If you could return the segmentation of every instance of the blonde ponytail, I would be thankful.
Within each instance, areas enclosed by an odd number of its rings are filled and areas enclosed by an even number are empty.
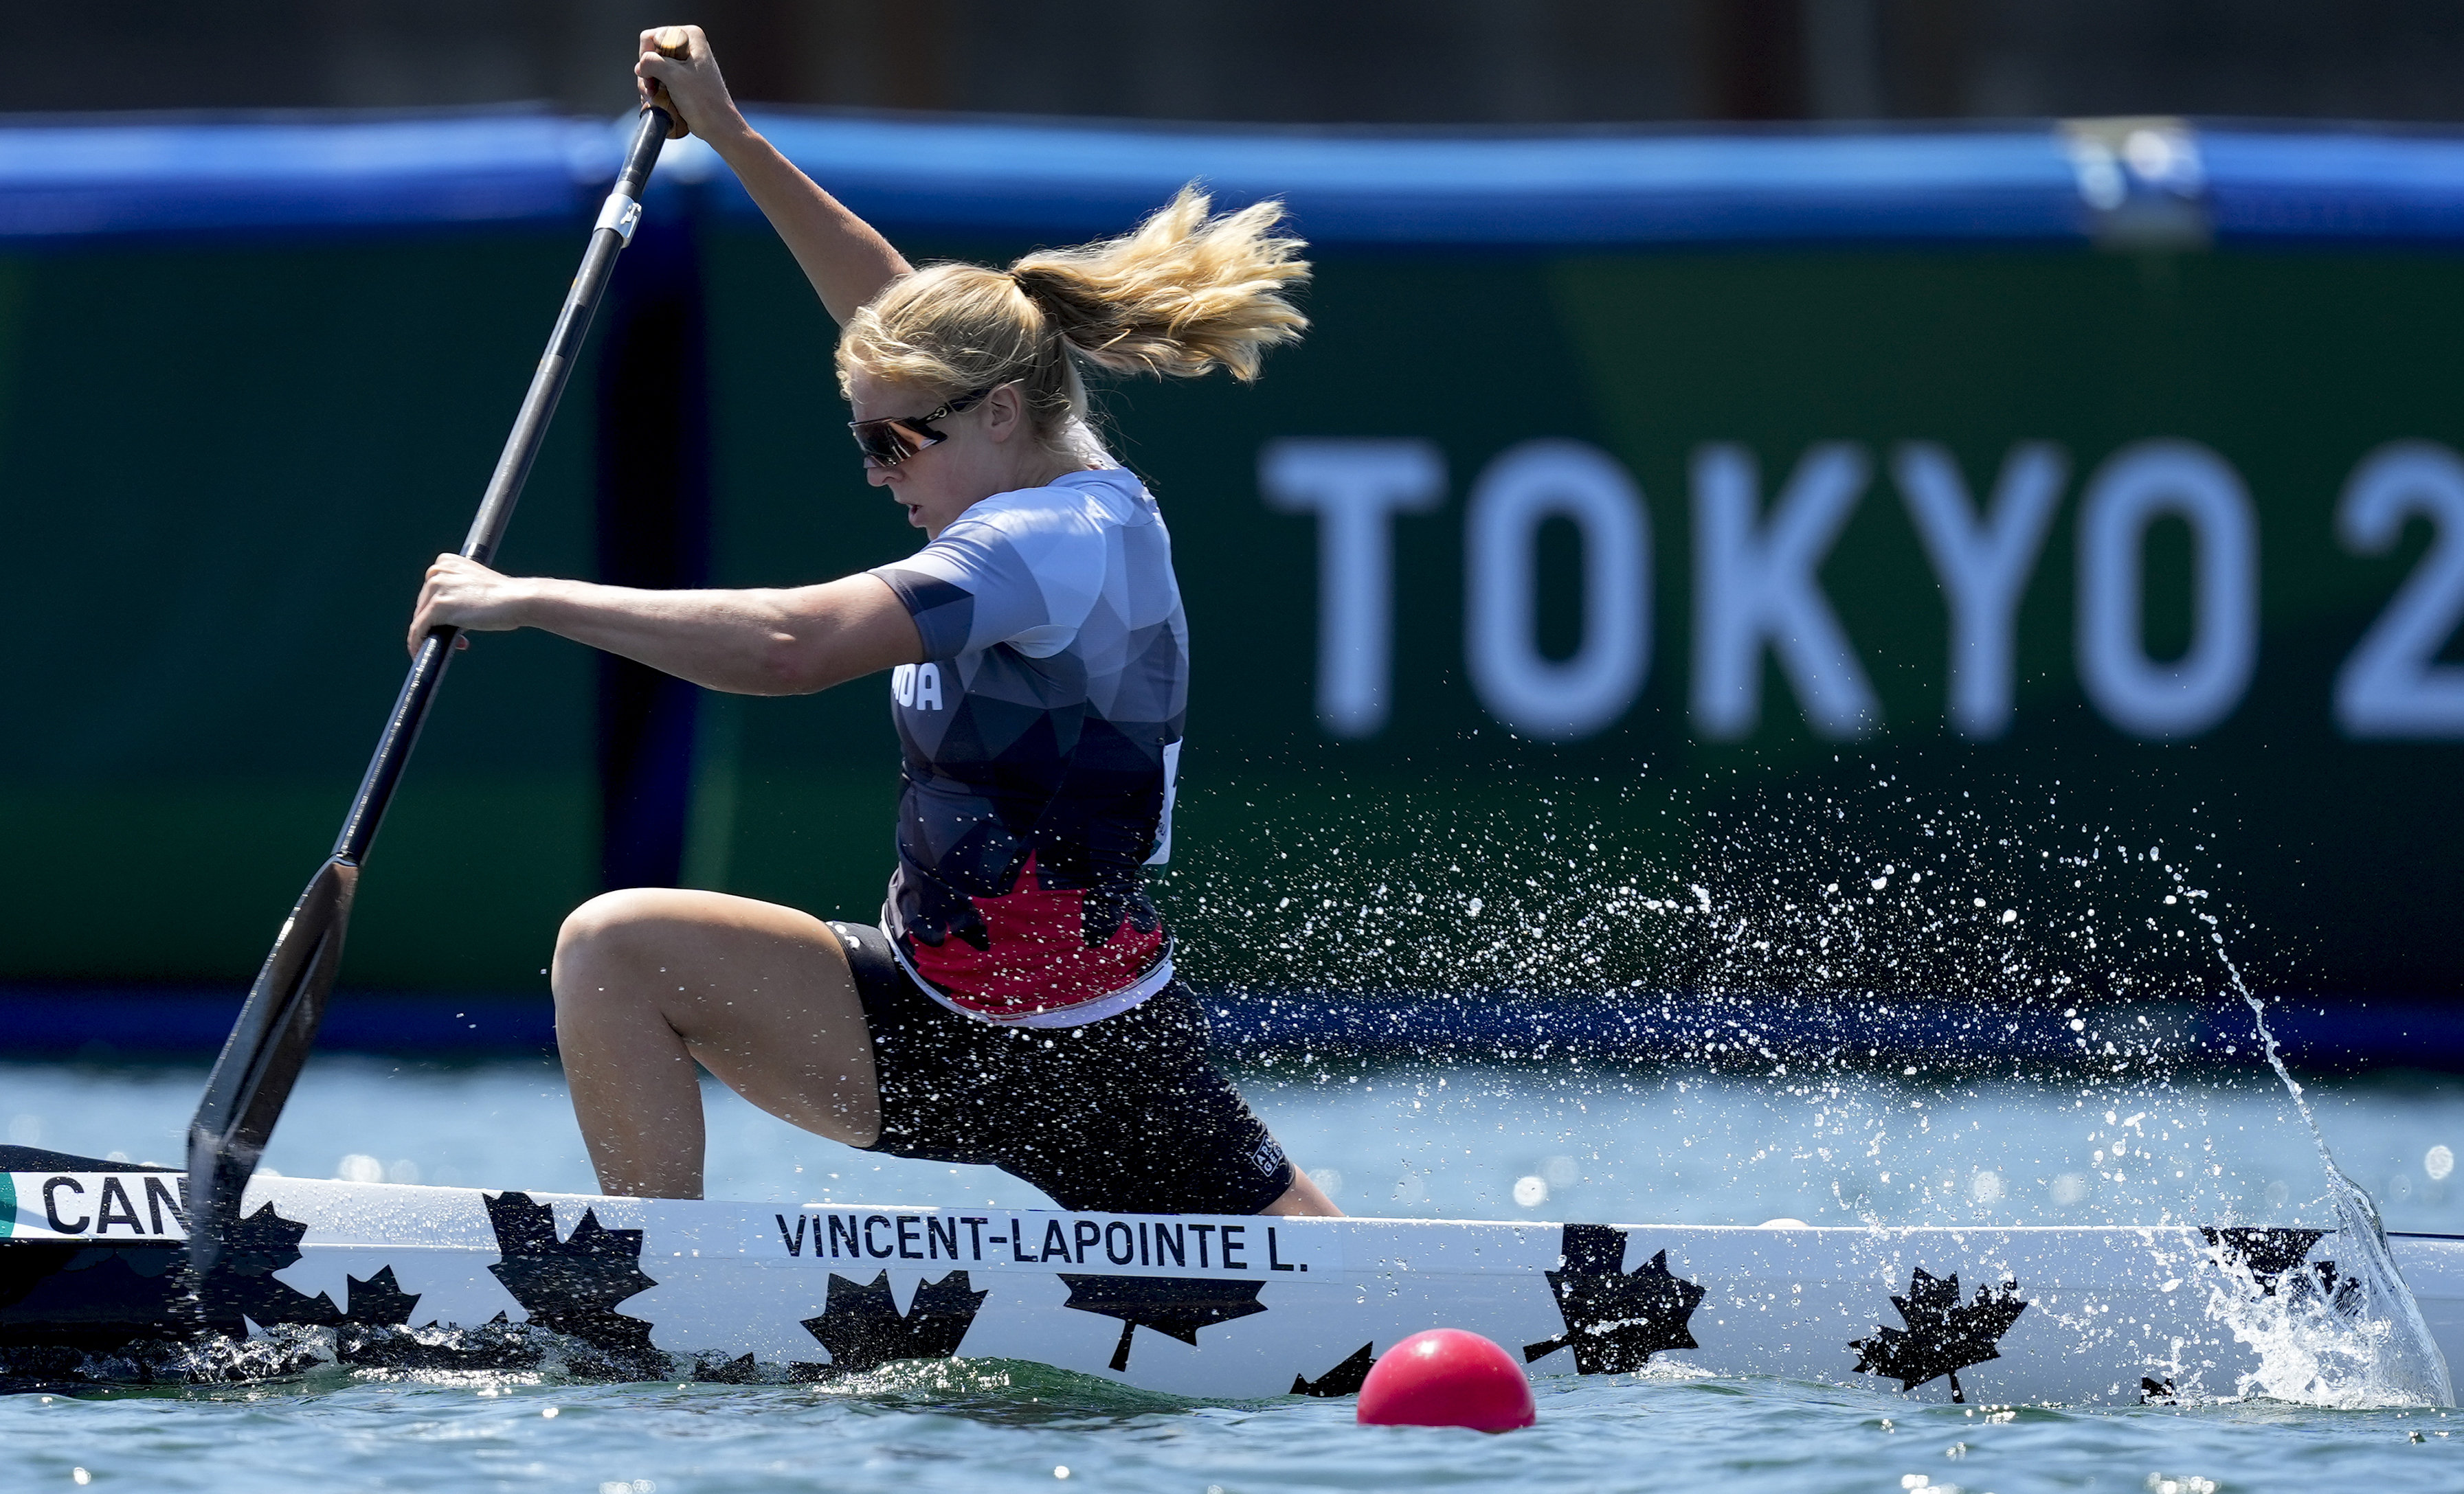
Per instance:
[[[1196,378],[1221,365],[1243,383],[1256,379],[1265,348],[1296,341],[1309,323],[1287,297],[1309,277],[1301,241],[1272,233],[1283,208],[1273,201],[1210,218],[1211,199],[1192,185],[1126,236],[1075,248],[1029,254],[1004,272],[965,264],[940,264],[902,276],[848,320],[839,345],[838,363],[843,391],[856,369],[941,398],[1018,380],[1039,434],[1049,444],[1064,445],[1087,411],[1080,363],[1117,373]]]

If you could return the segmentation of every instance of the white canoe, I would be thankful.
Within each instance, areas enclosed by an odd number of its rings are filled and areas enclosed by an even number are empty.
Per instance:
[[[892,1360],[957,1355],[1034,1361],[1156,1391],[1214,1398],[1347,1393],[1388,1346],[1431,1326],[1469,1329],[1509,1347],[1536,1374],[1634,1372],[1776,1375],[1984,1403],[2078,1404],[2234,1395],[2261,1374],[2272,1324],[2335,1297],[2334,1232],[2178,1227],[1782,1228],[1107,1215],[994,1209],[655,1200],[276,1178],[253,1180],[233,1267],[194,1298],[184,1287],[180,1175],[89,1164],[71,1172],[12,1172],[0,1195],[0,1348],[93,1351],[207,1325],[253,1335],[286,1323],[332,1328],[341,1357],[358,1363],[476,1368],[561,1344],[609,1373],[638,1377],[858,1373]],[[2464,1352],[2464,1238],[2395,1236],[2395,1256],[2445,1354]]]

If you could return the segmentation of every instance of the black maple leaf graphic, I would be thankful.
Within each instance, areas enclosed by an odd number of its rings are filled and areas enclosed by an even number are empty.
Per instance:
[[[346,1274],[348,1308],[338,1321],[347,1324],[371,1327],[407,1325],[420,1299],[420,1295],[401,1290],[393,1266],[386,1265],[365,1281]]]
[[[231,1273],[242,1277],[263,1277],[295,1264],[304,1257],[297,1245],[309,1227],[303,1222],[282,1219],[270,1201],[238,1221],[225,1252]]]
[[[1527,1364],[1563,1348],[1573,1348],[1578,1373],[1620,1373],[1642,1369],[1654,1351],[1700,1347],[1688,1329],[1690,1315],[1705,1295],[1705,1287],[1674,1277],[1667,1267],[1664,1249],[1630,1274],[1622,1270],[1628,1234],[1604,1225],[1568,1224],[1562,1237],[1563,1268],[1546,1273],[1567,1330],[1525,1348]]]
[[[824,1313],[801,1323],[830,1353],[830,1369],[843,1373],[864,1373],[894,1360],[946,1358],[956,1354],[989,1291],[973,1289],[967,1271],[954,1270],[936,1282],[919,1282],[907,1314],[897,1310],[885,1269],[869,1284],[859,1284],[832,1272],[829,1278]]]
[[[1337,1397],[1358,1394],[1375,1361],[1374,1342],[1364,1344],[1356,1351],[1314,1381],[1297,1373],[1289,1394],[1324,1397]]]
[[[233,1223],[225,1252],[214,1269],[196,1285],[197,1299],[208,1325],[226,1333],[244,1333],[243,1315],[262,1327],[279,1323],[333,1327],[344,1317],[325,1292],[309,1297],[273,1275],[303,1259],[298,1244],[308,1227],[304,1222],[285,1219],[270,1201]]]
[[[1907,1326],[1903,1329],[1879,1325],[1875,1337],[1850,1342],[1860,1354],[1855,1372],[1902,1378],[1903,1393],[1936,1377],[1948,1375],[1954,1402],[1965,1402],[1964,1392],[1955,1375],[1958,1370],[1999,1357],[1997,1343],[2029,1305],[2015,1298],[2015,1281],[2001,1287],[1980,1286],[1973,1304],[1961,1305],[1958,1275],[1938,1279],[1917,1266],[1906,1299],[1896,1295],[1890,1299]]]
[[[617,1305],[658,1284],[639,1268],[644,1233],[638,1229],[605,1230],[589,1209],[568,1238],[558,1239],[552,1209],[517,1191],[485,1198],[502,1259],[488,1268],[525,1309],[531,1322],[616,1355],[639,1359],[656,1357],[649,1341],[651,1323],[614,1311]]]
[[[2301,1283],[2300,1267],[2309,1263],[2310,1283],[2338,1308],[2350,1309],[2362,1291],[2359,1280],[2343,1278],[2334,1260],[2307,1263],[2312,1250],[2327,1232],[2321,1230],[2288,1227],[2243,1227],[2219,1228],[2202,1226],[2201,1232],[2210,1246],[2217,1249],[2222,1265],[2247,1271],[2265,1297],[2278,1295],[2288,1276]]]
[[[1133,1277],[1056,1273],[1070,1291],[1064,1307],[1122,1319],[1125,1326],[1109,1366],[1115,1372],[1126,1371],[1134,1329],[1142,1325],[1196,1347],[1199,1329],[1268,1310],[1257,1298],[1264,1283],[1256,1280]]]

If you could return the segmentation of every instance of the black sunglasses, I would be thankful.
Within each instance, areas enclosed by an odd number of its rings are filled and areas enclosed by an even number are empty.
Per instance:
[[[864,457],[879,467],[894,467],[921,450],[947,438],[931,424],[967,411],[992,393],[998,384],[959,395],[920,417],[891,417],[849,422],[849,428]]]

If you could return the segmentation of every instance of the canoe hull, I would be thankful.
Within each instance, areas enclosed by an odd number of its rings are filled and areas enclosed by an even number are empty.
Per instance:
[[[2260,1373],[2266,1314],[2333,1294],[2334,1232],[2176,1228],[1777,1228],[1136,1216],[1007,1210],[657,1200],[271,1178],[253,1181],[234,1269],[188,1290],[176,1175],[121,1170],[11,1174],[0,1201],[0,1345],[101,1349],[136,1336],[259,1331],[286,1322],[331,1328],[367,1362],[420,1363],[421,1343],[453,1343],[444,1329],[544,1326],[604,1357],[603,1372],[665,1377],[675,1355],[707,1367],[825,1375],[951,1353],[1034,1361],[1159,1391],[1208,1398],[1348,1393],[1375,1354],[1426,1327],[1467,1328],[1504,1344],[1537,1373],[1761,1373],[1979,1403],[2134,1403],[2152,1394],[2231,1396]],[[2398,1236],[2397,1258],[2446,1353],[2464,1351],[2464,1241]],[[476,1341],[430,1362],[485,1362]]]

